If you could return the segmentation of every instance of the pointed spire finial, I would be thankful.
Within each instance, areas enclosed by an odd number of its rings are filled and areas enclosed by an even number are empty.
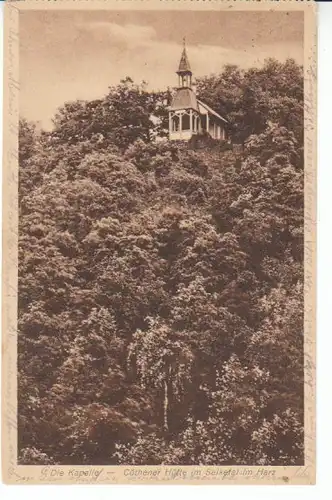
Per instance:
[[[186,50],[186,38],[184,35],[183,40],[183,49],[179,65],[179,68],[177,73],[191,73],[191,71],[189,62]]]

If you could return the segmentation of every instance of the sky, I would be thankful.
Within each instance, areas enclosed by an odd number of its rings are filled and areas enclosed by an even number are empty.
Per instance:
[[[303,12],[261,12],[189,11],[107,11],[20,11],[20,115],[37,122],[46,129],[51,128],[51,120],[59,106],[67,101],[98,98],[106,94],[109,86],[118,84],[121,79],[129,76],[136,82],[147,81],[150,89],[161,90],[177,85],[176,73],[181,53],[184,36],[193,75],[198,77],[220,72],[225,64],[235,64],[243,68],[262,65],[267,56],[283,61],[290,57],[303,64]]]

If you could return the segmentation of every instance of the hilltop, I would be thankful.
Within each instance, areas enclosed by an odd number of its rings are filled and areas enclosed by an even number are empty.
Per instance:
[[[290,95],[294,87],[272,87],[300,69],[290,63],[277,66],[269,64],[264,95],[262,69],[244,73],[230,68],[214,80],[214,93],[205,96],[217,110],[228,106],[235,134],[245,145],[242,155],[206,148],[194,150],[187,145],[154,140],[164,137],[165,95],[147,94],[128,80],[113,88],[104,100],[66,104],[56,117],[52,133],[37,132],[32,124],[22,121],[20,130],[19,311],[19,463],[98,464],[251,464],[286,465],[303,463],[303,143],[301,128],[301,96]],[[264,104],[268,92],[275,93],[272,109],[258,108],[258,100],[249,108],[254,90]],[[160,117],[159,122],[151,121],[151,113]],[[243,85],[246,93],[234,92]],[[204,92],[205,79],[199,87]]]

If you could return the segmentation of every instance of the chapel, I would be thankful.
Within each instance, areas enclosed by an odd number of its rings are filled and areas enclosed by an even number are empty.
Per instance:
[[[171,104],[169,108],[169,140],[189,140],[195,135],[208,135],[214,139],[219,140],[227,140],[227,120],[221,116],[198,98],[196,94],[196,87],[193,83],[192,78],[192,73],[184,41],[183,49],[177,73],[178,77],[178,85],[173,96]]]

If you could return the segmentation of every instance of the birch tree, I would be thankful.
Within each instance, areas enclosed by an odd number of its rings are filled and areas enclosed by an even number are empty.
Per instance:
[[[137,330],[133,336],[133,340],[129,347],[128,361],[134,360],[137,376],[142,387],[160,390],[162,397],[163,416],[162,423],[162,427],[165,434],[169,433],[170,427],[169,422],[172,409],[172,402],[181,398],[186,386],[190,382],[191,376],[191,370],[193,362],[193,353],[185,342],[168,326],[159,319],[148,318],[149,328],[147,331]]]

